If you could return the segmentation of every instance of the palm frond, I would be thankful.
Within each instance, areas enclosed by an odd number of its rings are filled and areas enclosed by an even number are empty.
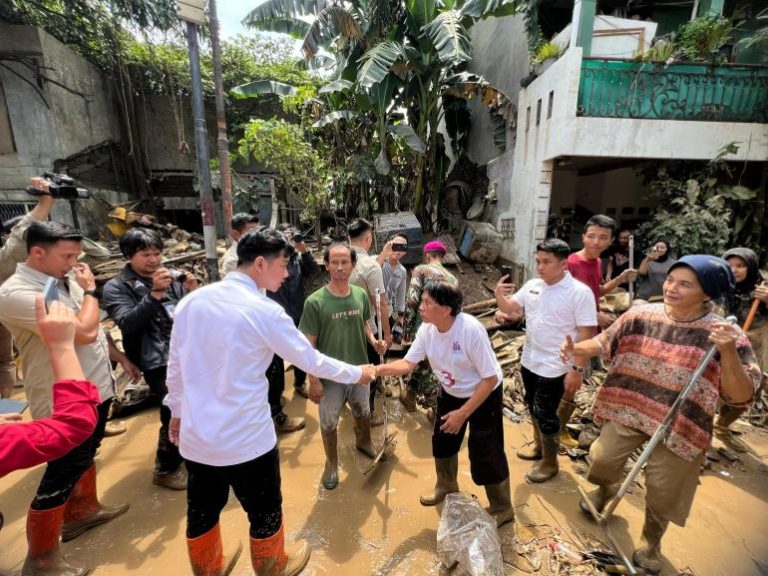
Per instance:
[[[321,46],[325,45],[338,36],[342,36],[351,43],[356,43],[365,47],[365,35],[360,24],[352,14],[339,5],[331,5],[320,11],[306,33],[302,46],[302,50],[308,59],[315,58]]]
[[[243,26],[253,26],[255,22],[284,18],[294,18],[301,16],[314,15],[333,4],[333,0],[267,0],[257,6],[246,15],[242,21]]]
[[[257,30],[268,31],[286,34],[296,39],[303,39],[306,35],[311,25],[303,20],[289,17],[281,17],[279,18],[273,18],[262,20],[256,20],[252,21],[247,25],[251,28]]]
[[[357,78],[357,83],[364,87],[368,88],[381,81],[387,76],[395,63],[402,58],[406,57],[401,43],[393,41],[389,41],[380,43],[367,51],[360,59],[361,65],[358,71]]]
[[[471,49],[469,40],[466,30],[461,22],[461,15],[458,11],[452,10],[441,13],[430,23],[421,30],[429,38],[437,52],[439,60],[443,63],[454,66],[471,60]]]

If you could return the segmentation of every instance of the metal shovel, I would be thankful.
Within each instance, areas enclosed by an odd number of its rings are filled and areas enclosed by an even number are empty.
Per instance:
[[[717,350],[713,343],[709,348],[691,377],[689,381],[681,391],[671,407],[667,415],[654,434],[648,441],[645,448],[622,483],[616,495],[602,514],[598,512],[582,486],[577,486],[583,500],[597,524],[603,529],[614,551],[620,558],[630,575],[645,574],[642,570],[635,567],[630,559],[622,550],[611,531],[608,523],[616,508],[650,457],[657,445],[665,439],[671,429],[675,419],[684,402],[693,390],[697,382],[714,356]],[[734,325],[738,319],[730,315],[726,320]]]
[[[386,392],[383,378],[378,378],[376,384],[381,389],[384,399],[383,411],[384,421],[384,441],[381,449],[368,467],[363,473],[364,477],[368,475],[382,459],[388,447],[395,445],[394,438],[398,431],[394,431],[391,435],[388,432],[388,413],[386,407]],[[378,339],[380,342],[383,338],[383,329],[382,324],[384,320],[381,316],[381,293],[377,288],[375,297],[376,313],[378,332]],[[380,352],[380,363],[384,364],[384,356]]]

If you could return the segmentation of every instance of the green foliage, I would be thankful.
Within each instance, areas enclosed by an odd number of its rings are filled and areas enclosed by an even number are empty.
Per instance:
[[[736,152],[739,147],[733,142],[722,149],[714,159],[703,166],[699,163],[674,161],[653,161],[644,164],[640,170],[645,183],[659,203],[659,208],[650,220],[641,226],[637,232],[650,243],[665,238],[679,254],[701,253],[720,254],[728,247],[738,245],[756,247],[759,251],[764,202],[758,191],[733,183],[733,177],[726,161],[727,156]]]
[[[733,26],[728,18],[705,16],[693,19],[681,27],[678,40],[680,47],[687,59],[694,61],[711,61],[716,58],[718,50],[732,38],[733,32]]]
[[[564,50],[560,45],[551,41],[540,44],[537,48],[535,54],[535,62],[538,64],[550,59],[557,59],[563,54]]]
[[[133,39],[126,27],[140,31],[152,29],[167,30],[177,21],[174,0],[4,0],[0,5],[0,19],[11,23],[38,26],[108,73],[112,73],[124,57],[124,46]]]
[[[283,120],[273,119],[269,120],[253,119],[246,125],[243,137],[238,144],[238,156],[247,162],[253,160],[270,170],[275,172],[278,185],[289,198],[297,199],[304,208],[303,218],[314,221],[324,209],[331,209],[331,172],[327,164],[310,142],[306,140],[301,127]]]
[[[675,56],[679,49],[679,46],[674,42],[662,41],[658,41],[647,51],[640,56],[640,60],[646,62],[666,62]]]

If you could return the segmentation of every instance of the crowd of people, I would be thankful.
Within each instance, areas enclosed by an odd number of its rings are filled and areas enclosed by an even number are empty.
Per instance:
[[[94,456],[102,440],[115,390],[114,361],[140,373],[162,406],[152,481],[163,488],[187,491],[187,548],[194,575],[227,575],[242,552],[239,546],[225,553],[218,519],[232,490],[248,517],[250,562],[257,575],[297,575],[306,567],[311,550],[305,541],[286,545],[277,436],[302,429],[305,421],[284,414],[285,361],[293,366],[295,392],[317,403],[326,463],[319,483],[328,491],[338,487],[338,423],[347,403],[354,419],[355,448],[370,460],[377,457],[371,430],[383,420],[374,403],[377,377],[410,375],[400,400],[409,411],[427,386],[435,389],[432,449],[436,474],[435,490],[420,497],[421,505],[434,506],[459,489],[458,454],[467,432],[471,479],[486,490],[489,512],[500,526],[515,520],[502,414],[503,376],[484,326],[463,310],[459,281],[443,264],[447,250],[438,240],[424,245],[424,262],[409,274],[400,261],[409,246],[407,236],[393,234],[378,255],[372,255],[373,224],[360,218],[348,226],[349,239],[331,242],[322,255],[329,281],[307,297],[303,280],[321,268],[303,239],[290,224],[269,230],[248,214],[237,214],[232,221],[232,245],[223,259],[224,280],[201,287],[193,275],[163,267],[163,240],[153,229],[132,228],[119,240],[126,267],[104,286],[100,303],[92,271],[78,260],[83,237],[78,231],[47,219],[53,199],[44,195],[35,209],[15,226],[0,253],[0,310],[2,362],[11,362],[14,343],[24,365],[24,386],[33,422],[20,424],[18,415],[0,415],[0,475],[45,461],[47,465],[27,518],[28,555],[21,574],[82,575],[87,570],[67,564],[58,546],[128,511],[128,504],[105,506],[98,499]],[[661,563],[661,540],[670,521],[683,526],[692,505],[700,466],[716,425],[727,428],[746,408],[760,390],[768,347],[762,344],[768,289],[762,282],[755,253],[738,247],[722,256],[684,255],[675,261],[666,240],[655,241],[646,255],[630,253],[629,230],[618,231],[611,218],[598,214],[587,222],[578,252],[560,239],[546,239],[535,248],[535,276],[518,288],[504,276],[495,287],[499,323],[525,323],[521,374],[535,440],[516,455],[534,463],[524,480],[541,484],[558,475],[560,444],[571,440],[564,429],[574,410],[573,398],[598,357],[609,366],[592,411],[603,429],[591,449],[592,504],[601,511],[615,494],[628,457],[653,434],[711,345],[718,351],[686,401],[665,442],[657,446],[646,468],[647,496],[642,542],[632,558],[644,569],[657,572]],[[638,284],[637,301],[620,317],[599,311],[601,295]],[[122,352],[101,328],[99,309],[105,309],[123,334]],[[49,277],[56,280],[57,299],[46,313],[41,293]],[[381,362],[394,341],[407,344],[404,358]],[[14,387],[0,368],[0,393]],[[750,333],[722,319],[733,313]],[[45,191],[42,178],[32,184]]]

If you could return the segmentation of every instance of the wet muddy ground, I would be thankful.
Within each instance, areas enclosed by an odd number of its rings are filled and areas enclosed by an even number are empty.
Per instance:
[[[446,574],[436,555],[436,538],[440,509],[421,507],[418,496],[432,487],[435,477],[431,455],[430,426],[423,412],[412,415],[402,410],[398,399],[387,400],[391,427],[399,430],[394,455],[366,478],[360,473],[370,461],[354,451],[351,415],[347,412],[340,426],[340,486],[330,493],[318,485],[324,460],[316,406],[293,394],[288,384],[286,413],[307,416],[306,429],[279,438],[287,539],[305,538],[313,545],[313,553],[305,575],[421,575]],[[103,503],[131,502],[129,513],[62,546],[70,560],[93,569],[92,573],[101,576],[128,574],[163,575],[189,574],[185,542],[185,493],[158,488],[150,482],[159,417],[154,409],[127,418],[128,433],[104,440],[98,460],[100,493]],[[752,449],[735,468],[718,462],[715,471],[704,473],[687,528],[671,527],[664,541],[665,576],[687,571],[698,576],[757,576],[765,573],[768,559],[768,436],[757,430],[743,437]],[[514,457],[514,452],[530,438],[529,425],[505,421],[506,444],[512,475],[513,499],[518,515],[517,533],[525,541],[559,532],[599,538],[602,533],[578,511],[576,485],[583,481],[584,465],[562,457],[560,477],[538,487],[524,483],[523,475],[530,465]],[[0,535],[0,574],[18,574],[25,555],[25,514],[43,470],[39,468],[12,474],[0,480],[0,505],[7,523]],[[642,488],[620,503],[615,521],[615,532],[626,547],[639,540],[642,521]],[[233,495],[221,518],[225,548],[239,542],[247,545],[247,521]],[[465,447],[460,458],[460,486],[486,503],[484,491],[471,482]],[[501,530],[507,556],[525,571],[507,565],[507,574],[525,574],[531,566],[508,550],[513,533],[509,525]],[[233,574],[249,574],[246,555],[242,556]],[[383,428],[376,428],[375,441],[381,442]],[[538,574],[549,574],[546,565]]]

